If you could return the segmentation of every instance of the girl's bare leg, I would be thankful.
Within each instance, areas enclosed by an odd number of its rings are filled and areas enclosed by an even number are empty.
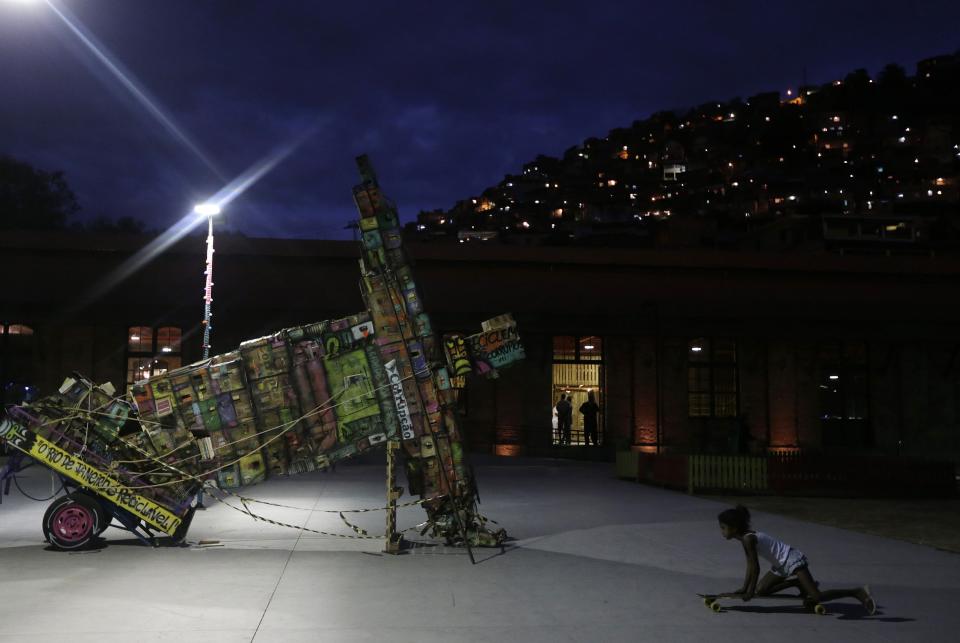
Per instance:
[[[781,577],[777,577],[777,581],[765,592],[765,595],[769,595],[776,594],[791,588],[801,588],[798,578],[793,578],[785,579]],[[758,594],[760,593],[758,589]]]
[[[837,589],[820,591],[808,568],[804,566],[796,571],[796,575],[805,596],[810,600],[816,603],[820,603],[839,598],[852,597],[860,601],[869,614],[874,614],[876,606],[866,587],[851,589]]]
[[[768,571],[760,580],[757,584],[755,595],[763,596],[772,594],[793,585],[786,585],[786,587],[779,587],[786,584],[786,579],[773,573]]]

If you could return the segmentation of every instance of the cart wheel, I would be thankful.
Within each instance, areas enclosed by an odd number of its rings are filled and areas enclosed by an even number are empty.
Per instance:
[[[99,536],[109,527],[112,520],[112,516],[107,511],[99,500],[91,494],[85,491],[77,491],[68,495],[79,503],[89,506],[97,515],[97,527],[95,535]]]
[[[45,539],[57,549],[66,550],[75,550],[84,548],[95,540],[98,527],[98,517],[96,511],[86,503],[78,501],[74,498],[67,496],[56,499],[48,508],[43,519],[43,531]]]

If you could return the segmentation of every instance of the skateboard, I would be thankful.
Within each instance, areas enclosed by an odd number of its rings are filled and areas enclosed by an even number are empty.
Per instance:
[[[722,607],[720,603],[720,599],[741,599],[742,595],[737,593],[722,593],[720,594],[698,594],[703,600],[703,604],[713,611],[718,613],[722,611]],[[755,595],[751,600],[758,600],[772,599],[804,601],[804,597],[796,594],[769,594],[765,595]],[[824,615],[828,612],[823,604],[817,603],[808,605],[804,602],[805,606],[818,615]]]

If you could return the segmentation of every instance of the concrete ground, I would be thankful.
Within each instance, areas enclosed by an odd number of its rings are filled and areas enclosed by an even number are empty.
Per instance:
[[[31,502],[15,492],[0,504],[0,643],[45,641],[96,642],[370,641],[697,641],[954,641],[960,626],[960,556],[920,545],[757,512],[754,524],[803,550],[811,560],[811,570],[823,588],[870,584],[881,609],[871,618],[850,599],[829,604],[829,616],[807,614],[793,601],[758,600],[731,604],[725,613],[715,614],[703,607],[695,593],[734,590],[743,581],[744,563],[740,544],[721,539],[715,517],[724,503],[614,479],[612,465],[549,459],[475,459],[483,512],[506,527],[515,540],[504,550],[478,550],[472,566],[465,551],[426,541],[404,556],[381,555],[382,541],[335,538],[260,523],[217,503],[196,517],[188,540],[217,540],[216,546],[148,549],[115,528],[106,531],[107,546],[97,551],[71,554],[46,550],[39,529],[45,503]],[[383,466],[361,463],[339,466],[335,473],[318,473],[271,481],[251,489],[248,494],[305,509],[262,508],[270,518],[350,535],[332,509],[381,506],[383,499]],[[50,493],[47,473],[35,470],[21,482],[31,494]],[[382,534],[382,513],[359,514],[359,525]],[[401,511],[401,527],[421,522],[424,512],[415,507]]]

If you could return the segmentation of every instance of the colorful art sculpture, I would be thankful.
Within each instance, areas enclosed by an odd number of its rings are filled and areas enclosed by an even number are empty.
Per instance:
[[[154,530],[182,539],[192,518],[194,497],[209,479],[222,489],[251,485],[270,477],[316,470],[389,442],[399,443],[411,493],[420,496],[428,517],[427,530],[453,544],[497,546],[506,537],[503,530],[490,528],[477,510],[475,482],[464,459],[463,437],[458,426],[453,380],[473,372],[489,376],[525,357],[513,319],[506,314],[483,323],[482,332],[472,336],[446,335],[442,340],[434,334],[402,245],[396,209],[382,194],[366,157],[357,159],[363,182],[353,189],[360,216],[362,293],[367,310],[345,318],[295,327],[242,343],[238,349],[134,384],[129,399],[117,398],[111,385],[98,386],[79,375],[68,378],[57,394],[10,410],[0,426],[0,440],[60,474],[71,493],[53,502],[44,519],[44,534],[54,545],[67,549],[84,546],[114,519],[127,529],[152,538]]]

